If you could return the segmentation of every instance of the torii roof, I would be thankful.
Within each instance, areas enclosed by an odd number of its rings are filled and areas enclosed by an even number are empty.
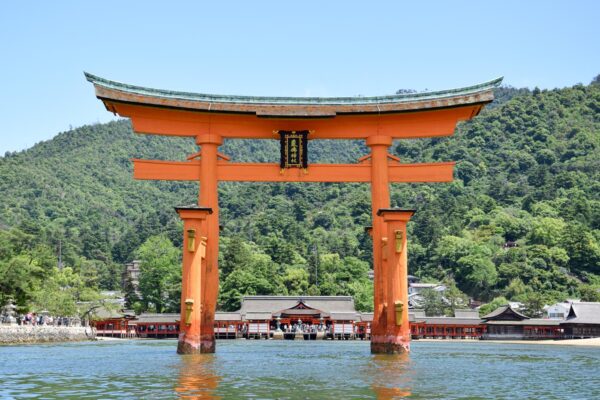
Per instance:
[[[122,83],[102,78],[85,72],[86,79],[94,85],[97,97],[102,100],[109,111],[114,111],[109,103],[114,102],[209,112],[220,112],[250,114],[262,117],[333,117],[338,114],[385,113],[393,113],[490,103],[493,99],[493,89],[501,84],[503,77],[471,86],[447,90],[368,97],[280,97],[217,95],[156,89]]]

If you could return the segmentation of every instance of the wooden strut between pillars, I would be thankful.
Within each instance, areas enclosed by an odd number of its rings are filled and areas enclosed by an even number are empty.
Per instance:
[[[276,182],[354,182],[371,183],[372,166],[368,163],[354,164],[310,164],[306,172],[299,169],[287,169],[282,173],[278,164],[272,163],[236,163],[217,161],[217,181]],[[201,162],[197,160],[184,162],[134,159],[134,178],[142,180],[168,180],[199,181],[202,169]],[[425,182],[448,182],[452,181],[455,162],[440,162],[438,163],[404,164],[390,162],[387,166],[390,183]]]

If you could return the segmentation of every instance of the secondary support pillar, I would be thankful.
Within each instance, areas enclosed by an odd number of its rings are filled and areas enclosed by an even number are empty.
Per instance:
[[[203,336],[204,328],[202,314],[206,308],[204,288],[203,284],[206,279],[206,275],[208,251],[207,247],[212,240],[209,236],[207,218],[212,212],[211,208],[196,206],[175,208],[184,224],[182,283],[181,302],[180,330],[177,353],[181,354],[214,353],[214,339],[207,342]]]
[[[373,249],[374,289],[374,315],[371,330],[371,350],[374,354],[380,352],[378,343],[383,341],[385,337],[386,315],[388,305],[386,301],[387,297],[386,293],[387,291],[382,268],[382,242],[384,235],[385,228],[383,220],[377,213],[378,209],[390,208],[389,180],[388,169],[388,150],[392,143],[392,138],[385,136],[372,136],[367,138],[366,144],[371,148],[371,184],[372,206],[372,227]]]
[[[391,209],[380,209],[377,214],[383,219],[386,229],[382,251],[383,277],[386,287],[386,297],[385,301],[388,305],[385,316],[385,335],[379,338],[377,343],[371,342],[372,352],[392,354],[408,352],[410,347],[410,329],[408,311],[408,281],[407,258],[407,237],[406,226],[415,210]]]

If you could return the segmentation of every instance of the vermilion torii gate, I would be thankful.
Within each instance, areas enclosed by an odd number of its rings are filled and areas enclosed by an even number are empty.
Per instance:
[[[209,353],[215,351],[214,316],[218,292],[218,262],[219,216],[217,188],[219,181],[292,182],[362,182],[371,184],[373,225],[374,315],[371,331],[371,352],[376,353],[392,353],[408,351],[410,336],[408,316],[406,225],[412,215],[412,210],[390,209],[389,184],[401,182],[450,182],[453,176],[454,162],[406,164],[388,153],[394,139],[452,136],[458,121],[471,119],[488,103],[493,100],[493,88],[500,84],[501,78],[474,86],[444,91],[376,97],[307,98],[283,97],[221,96],[159,90],[114,82],[86,73],[86,79],[94,84],[96,95],[111,112],[131,119],[134,131],[139,133],[194,137],[201,150],[183,162],[146,160],[134,160],[134,175],[135,179],[198,181],[200,185],[198,206],[177,208],[184,223],[181,317],[178,353]],[[319,164],[301,165],[298,150],[303,143],[293,135],[302,132],[309,140],[324,139],[363,139],[372,152],[354,164]],[[282,143],[282,163],[236,163],[217,151],[223,140],[230,138],[243,139],[280,139]]]

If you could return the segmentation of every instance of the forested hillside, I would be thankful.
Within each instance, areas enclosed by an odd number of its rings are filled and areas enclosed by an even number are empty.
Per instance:
[[[445,280],[457,297],[467,296],[484,301],[510,299],[523,301],[535,309],[545,302],[576,296],[592,300],[599,298],[600,276],[600,84],[553,90],[499,89],[496,102],[472,121],[460,124],[454,137],[397,141],[391,151],[405,162],[457,161],[455,182],[444,184],[393,184],[392,206],[418,209],[409,228],[409,272],[426,280]],[[146,182],[133,180],[131,158],[182,160],[198,150],[192,140],[132,134],[128,120],[82,127],[59,135],[28,150],[0,157],[0,302],[15,299],[23,308],[41,306],[51,287],[59,294],[67,287],[78,300],[97,289],[119,289],[122,264],[137,256],[146,261],[146,285],[156,291],[140,301],[140,307],[167,310],[175,306],[165,298],[177,299],[178,253],[170,250],[181,243],[181,226],[173,206],[195,203],[198,189],[194,182]],[[221,183],[219,192],[222,211],[221,308],[236,309],[241,294],[353,294],[360,309],[371,308],[372,285],[368,278],[371,258],[371,242],[363,227],[370,225],[370,190],[367,184],[279,184]],[[309,144],[310,162],[354,162],[369,151],[363,144],[351,141],[321,141]],[[279,153],[277,141],[227,141],[219,150],[239,161],[277,161]],[[64,269],[56,268],[60,245]],[[152,275],[149,267],[166,272]]]

